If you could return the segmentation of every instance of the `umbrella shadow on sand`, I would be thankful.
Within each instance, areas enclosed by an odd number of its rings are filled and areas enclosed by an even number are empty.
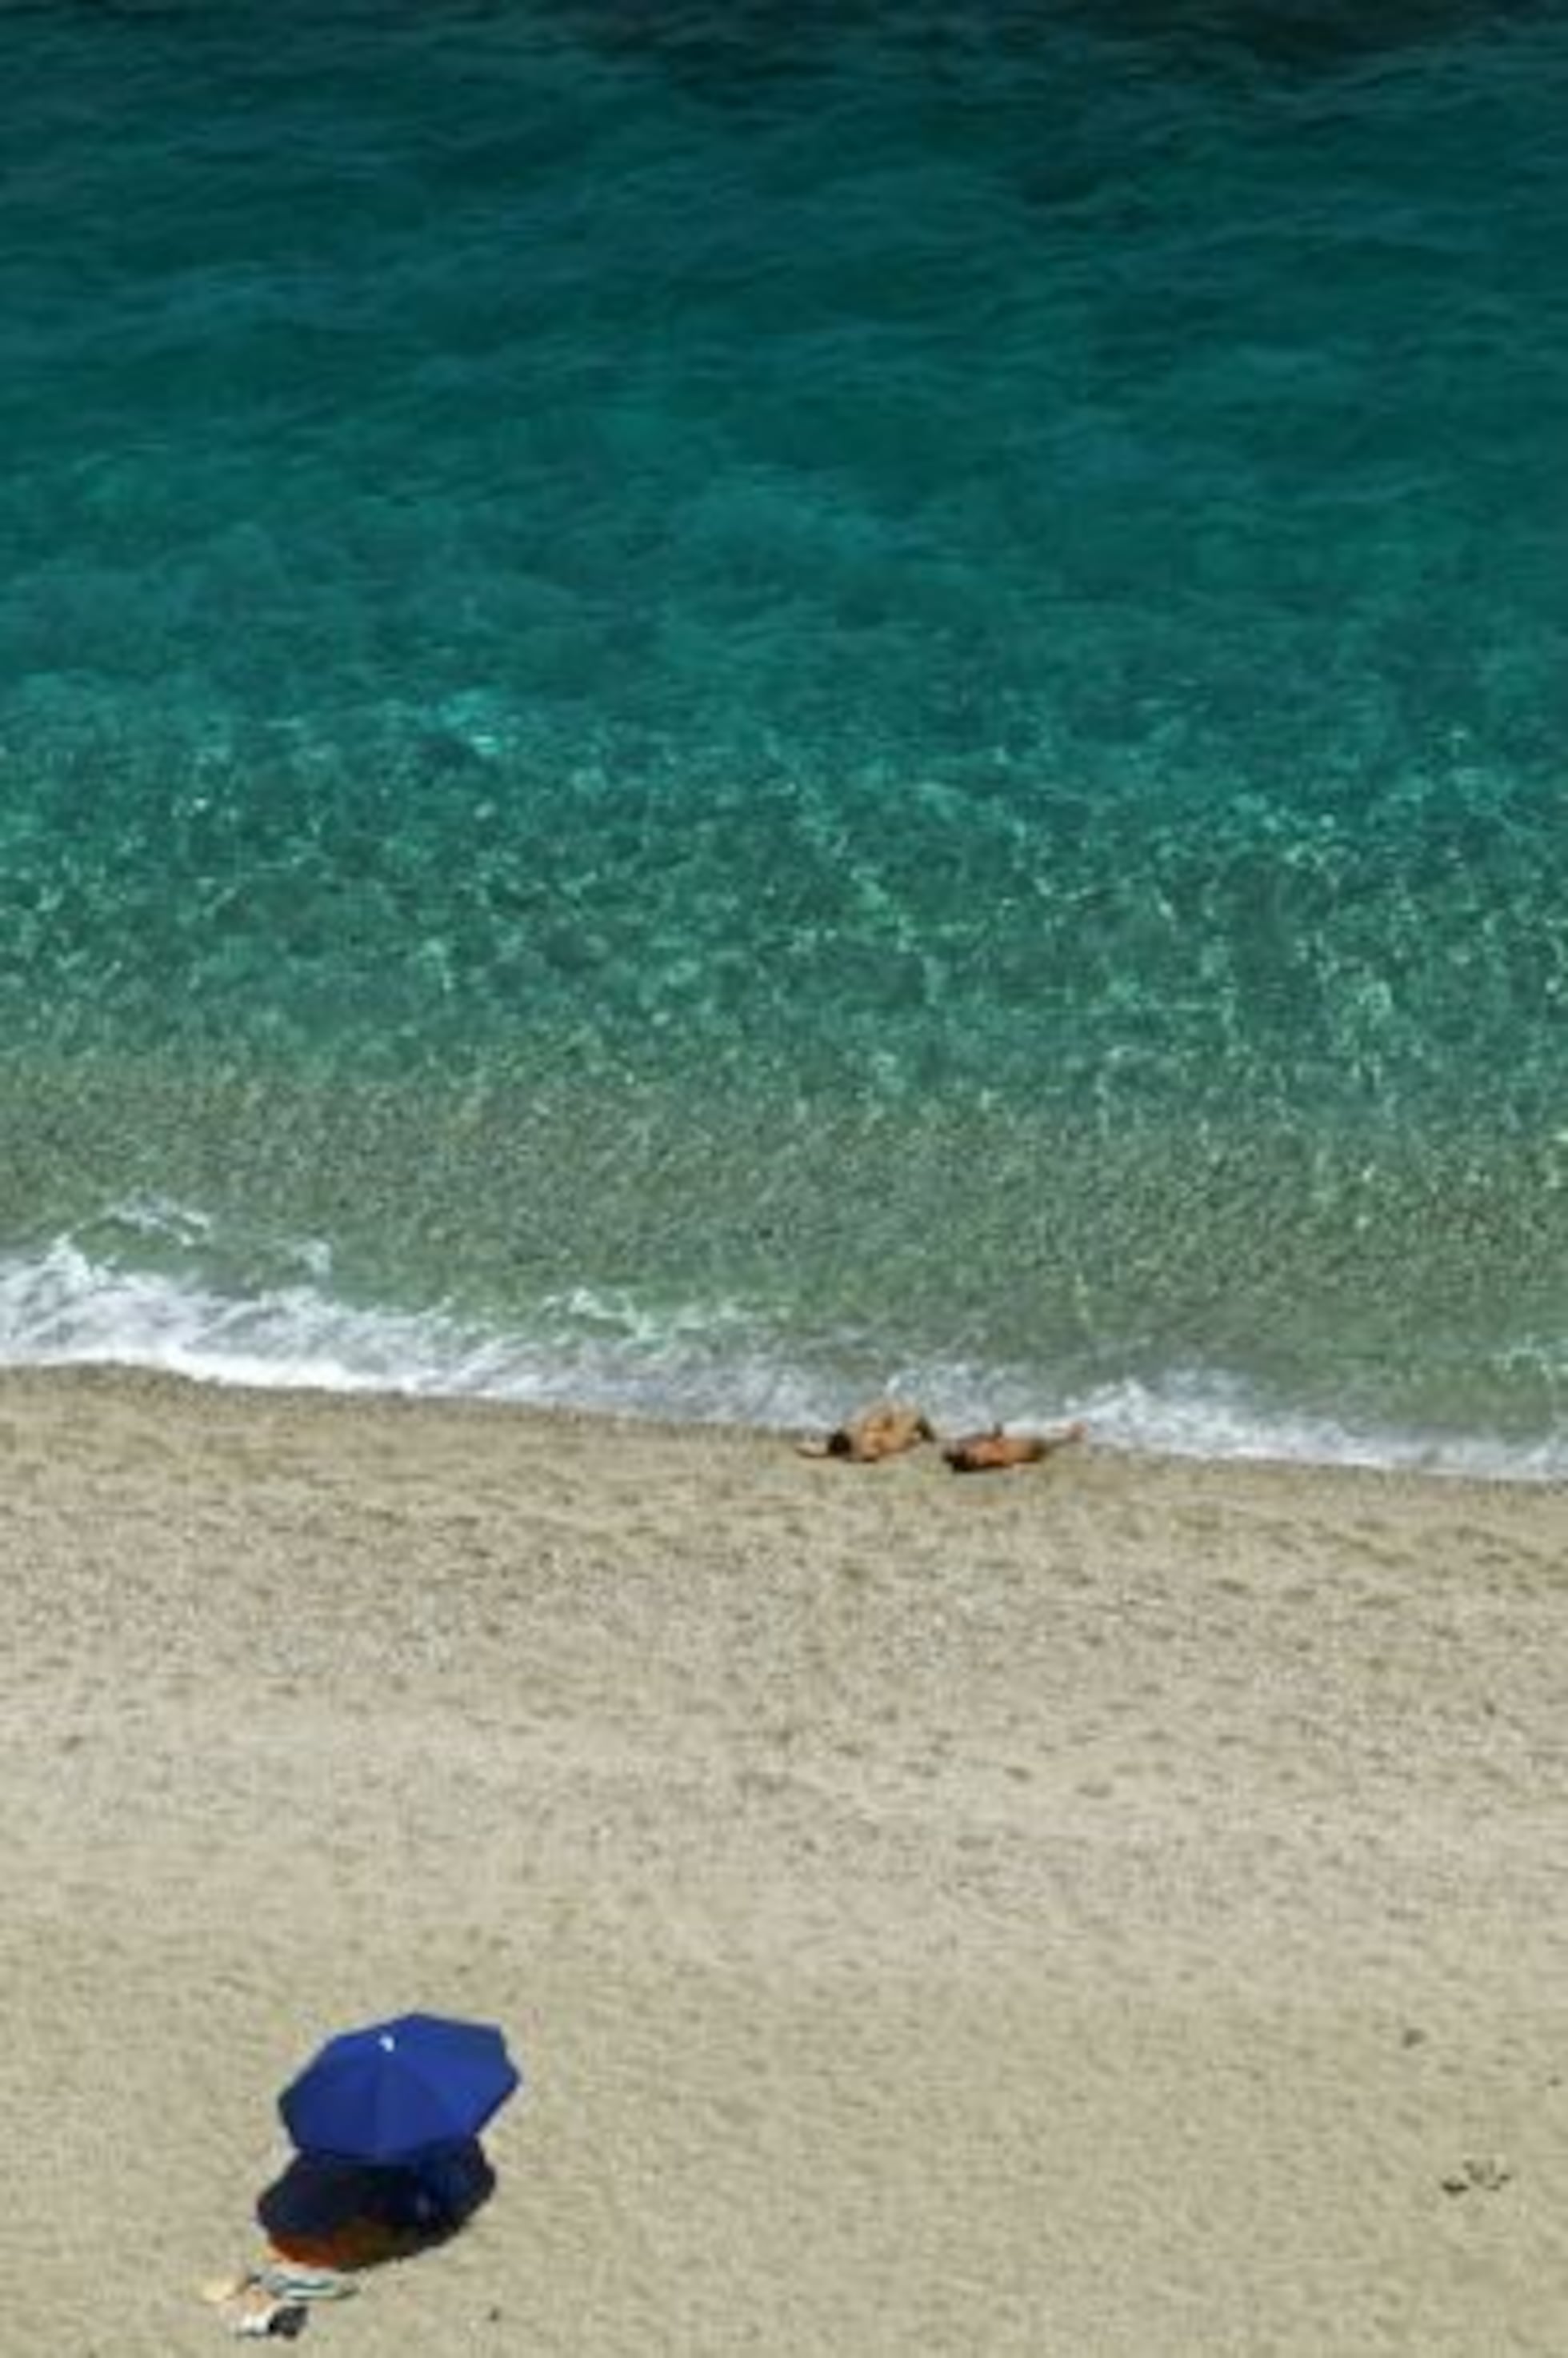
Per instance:
[[[356,2273],[391,2261],[407,2259],[451,2241],[494,2194],[496,2173],[476,2137],[451,2143],[401,2166],[376,2165],[307,2153],[298,2154],[256,2200],[256,2218],[273,2251],[302,2266]]]
[[[204,2288],[204,2297],[220,2307],[232,2332],[292,2340],[304,2331],[313,2309],[356,2294],[367,2273],[434,2249],[458,2236],[495,2191],[495,2173],[476,2138],[449,2143],[403,2164],[379,2165],[313,2154],[298,2154],[258,2197],[254,2212],[269,2246],[265,2257],[232,2278]]]

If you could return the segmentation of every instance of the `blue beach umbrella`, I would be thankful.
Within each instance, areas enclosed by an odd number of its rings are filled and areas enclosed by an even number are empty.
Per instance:
[[[392,2165],[411,2160],[432,2147],[474,2137],[521,2082],[498,2028],[421,2014],[409,2015],[341,2034],[329,2040],[279,2097],[279,2108],[293,2142],[303,2152],[368,2163]]]

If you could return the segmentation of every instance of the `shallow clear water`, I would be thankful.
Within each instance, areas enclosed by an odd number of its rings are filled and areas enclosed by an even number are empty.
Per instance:
[[[1549,8],[1097,7],[475,5],[43,5],[7,11],[0,336],[0,1357],[144,1356],[211,1371],[482,1389],[691,1413],[815,1418],[896,1379],[955,1416],[1089,1407],[1112,1436],[1562,1470],[1568,1463],[1568,20]]]

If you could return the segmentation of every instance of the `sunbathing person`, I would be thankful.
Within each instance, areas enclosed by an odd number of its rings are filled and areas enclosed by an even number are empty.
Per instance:
[[[860,1411],[821,1440],[797,1442],[797,1454],[813,1458],[832,1457],[856,1463],[875,1463],[935,1438],[931,1424],[921,1411],[893,1401],[880,1401]]]
[[[953,1471],[960,1474],[1012,1469],[1039,1462],[1064,1446],[1085,1439],[1087,1427],[1076,1421],[1048,1434],[1008,1434],[1000,1423],[988,1432],[959,1438],[943,1445],[943,1458]]]

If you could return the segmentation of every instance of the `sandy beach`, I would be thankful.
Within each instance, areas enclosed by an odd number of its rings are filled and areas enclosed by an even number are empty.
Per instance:
[[[8,1603],[0,1668],[0,2103],[10,2156],[0,2220],[0,2353],[197,2354],[227,2345],[196,2287],[254,2255],[254,2200],[286,2158],[274,2095],[329,2030],[412,2006],[500,2020],[530,2076],[491,2140],[499,2190],[467,2234],[309,2320],[319,2358],[414,2352],[953,2358],[1263,2358],[1468,2357],[1568,2349],[1568,1502],[1558,1488],[1076,1453],[1019,1474],[956,1481],[931,1449],[877,1469],[802,1462],[776,1435],[606,1424],[475,1405],[251,1394],[123,1375],[33,1373],[0,1380],[0,1544]]]

